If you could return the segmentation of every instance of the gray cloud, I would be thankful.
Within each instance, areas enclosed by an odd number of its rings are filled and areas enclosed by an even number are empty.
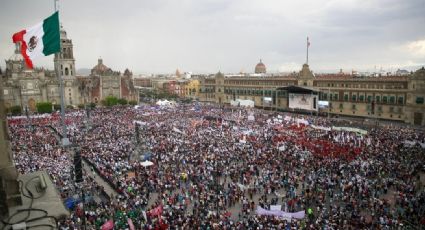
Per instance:
[[[371,69],[376,65],[388,68],[412,64],[425,64],[425,57],[407,48],[409,43],[425,40],[425,32],[421,28],[425,21],[425,2],[421,0],[369,0],[307,0],[293,1],[271,0],[258,1],[252,0],[186,0],[176,1],[168,0],[142,1],[138,0],[116,1],[89,0],[60,1],[61,21],[69,36],[73,41],[77,68],[92,68],[100,56],[104,59],[104,63],[114,69],[122,71],[127,67],[138,73],[172,73],[177,67],[182,71],[203,72],[238,72],[242,70],[250,72],[261,57],[270,71],[291,71],[300,67],[305,60],[306,35],[311,37],[310,55],[310,66],[317,72],[343,69]],[[2,25],[0,31],[0,56],[2,60],[9,58],[13,52],[11,37],[13,33],[37,23],[53,12],[53,1],[5,0],[0,9],[0,18]],[[52,68],[52,56],[35,61],[36,65]],[[4,67],[4,61],[0,65]]]

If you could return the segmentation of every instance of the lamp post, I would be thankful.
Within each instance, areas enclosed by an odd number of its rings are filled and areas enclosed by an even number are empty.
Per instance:
[[[262,101],[263,107],[263,111],[265,107],[265,85],[264,84],[266,83],[263,83],[263,90],[261,91],[263,91],[262,95],[263,94]]]
[[[277,113],[278,109],[278,103],[279,99],[278,101],[279,92],[279,88],[276,88],[275,91],[275,110]]]
[[[327,113],[328,120],[330,117],[330,115],[331,105],[332,104],[328,103],[328,115]],[[331,97],[330,88],[328,88],[328,96],[330,102]]]

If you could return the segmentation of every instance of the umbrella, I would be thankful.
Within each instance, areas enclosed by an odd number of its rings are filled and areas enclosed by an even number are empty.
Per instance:
[[[152,166],[153,164],[153,162],[149,161],[143,161],[145,162],[141,162],[141,166],[148,167],[148,166]]]

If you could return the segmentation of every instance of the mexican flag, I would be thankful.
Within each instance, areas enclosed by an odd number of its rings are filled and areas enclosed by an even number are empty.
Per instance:
[[[14,43],[20,42],[21,46],[21,52],[23,56],[28,67],[32,69],[33,67],[33,60],[40,56],[47,56],[56,52],[60,52],[60,38],[59,23],[59,19],[58,10],[54,14],[47,18],[43,21],[30,28],[21,31],[14,34],[12,38]]]

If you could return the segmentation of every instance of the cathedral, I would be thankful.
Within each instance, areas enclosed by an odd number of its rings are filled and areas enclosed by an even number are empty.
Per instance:
[[[60,105],[60,86],[58,78],[58,74],[63,77],[64,100],[65,106],[70,106],[75,107],[81,104],[90,103],[100,103],[106,96],[114,96],[118,98],[123,98],[129,101],[131,100],[138,101],[138,96],[133,84],[132,74],[127,68],[122,76],[119,72],[112,70],[104,65],[100,58],[98,64],[92,70],[90,76],[77,76],[76,71],[72,40],[67,37],[66,31],[61,28],[60,34],[61,44],[61,52],[54,55],[54,71],[48,70],[41,68],[28,69],[26,66],[20,50],[20,44],[17,44],[14,54],[6,61],[6,70],[0,73],[3,89],[3,94],[6,108],[13,106],[19,106],[23,111],[27,109],[32,112],[36,112],[36,104],[40,102],[50,102],[54,105]]]

